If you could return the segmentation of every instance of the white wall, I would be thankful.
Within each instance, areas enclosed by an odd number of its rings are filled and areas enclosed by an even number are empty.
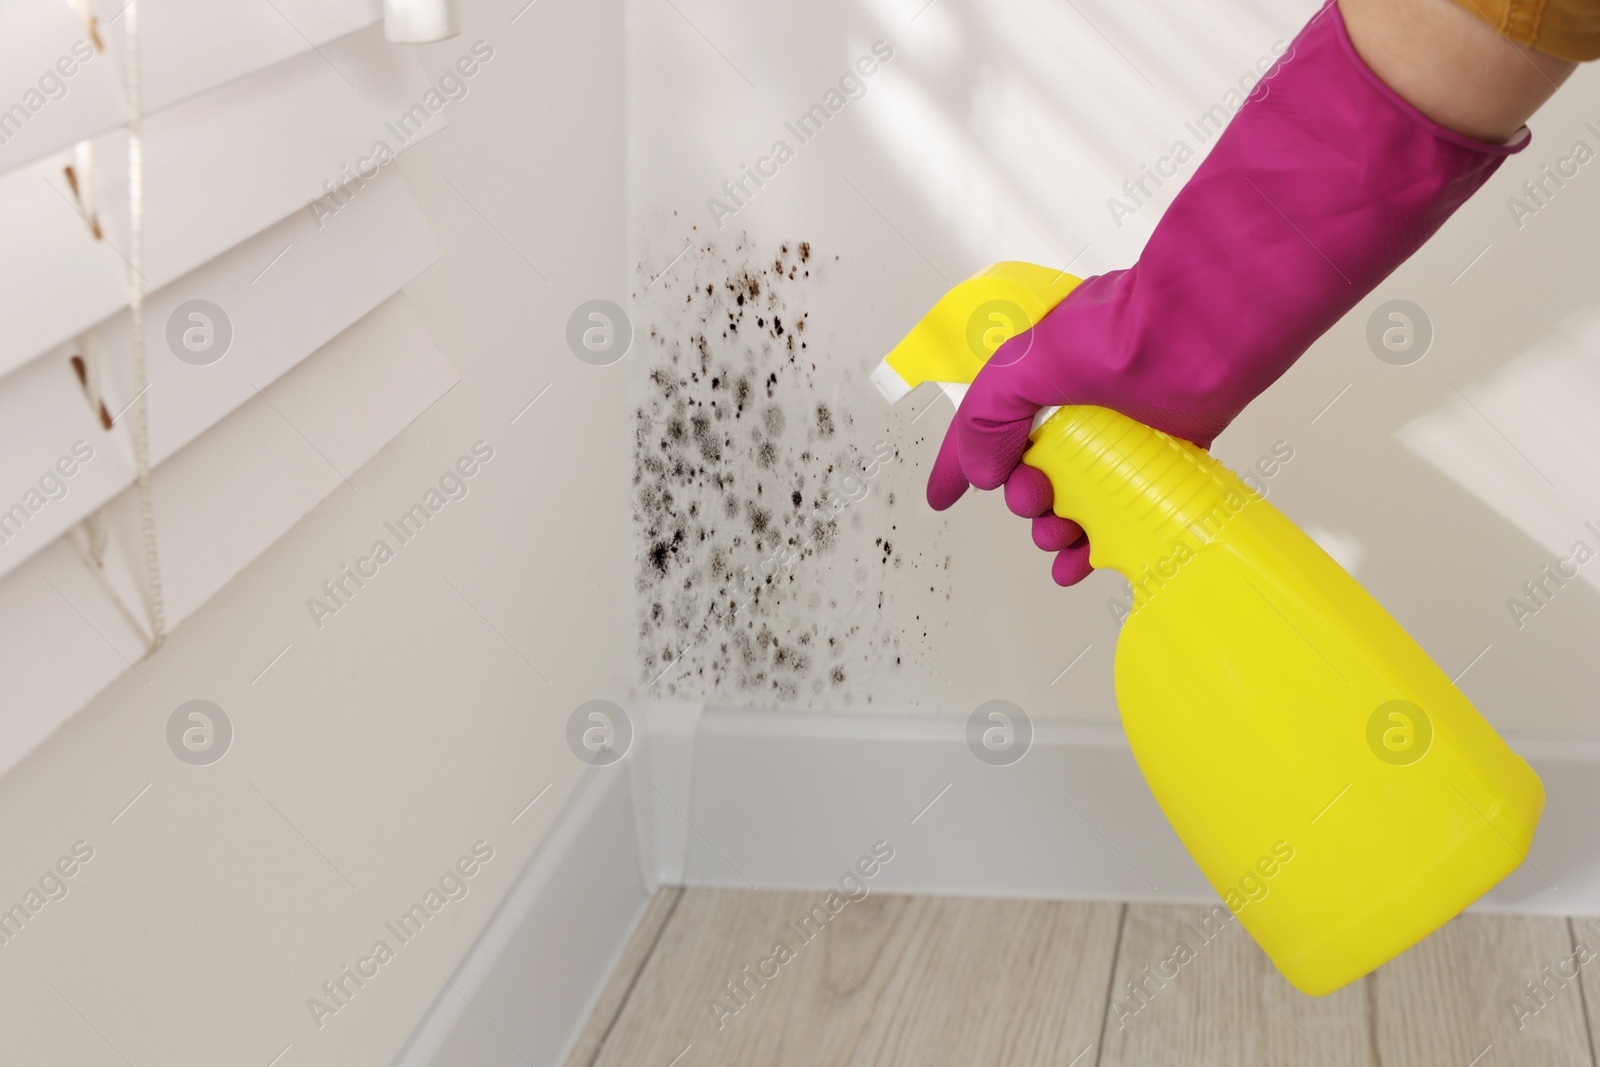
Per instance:
[[[651,424],[637,460],[661,454],[675,404],[694,412],[714,397],[700,373],[694,337],[707,332],[710,368],[748,368],[787,413],[783,433],[755,430],[766,396],[725,431],[726,458],[706,462],[693,439],[666,449],[693,473],[642,469],[643,549],[671,537],[650,490],[670,486],[685,539],[662,576],[643,566],[641,681],[655,692],[740,706],[969,712],[985,699],[1010,698],[1038,716],[1110,721],[1116,714],[1110,676],[1116,630],[1107,603],[1122,583],[1104,573],[1065,593],[1048,582],[1048,561],[997,499],[969,498],[944,517],[927,511],[921,489],[951,407],[921,394],[890,415],[864,376],[945,288],[994,259],[1032,259],[1091,274],[1129,264],[1176,186],[1116,227],[1105,202],[1180,139],[1204,148],[1184,124],[1226,97],[1241,73],[1295,32],[1316,5],[1300,0],[1215,5],[889,0],[839,0],[777,9],[716,0],[629,3],[630,239],[645,358],[635,365],[635,399]],[[1295,456],[1268,485],[1272,500],[1340,557],[1452,676],[1495,723],[1506,730],[1592,735],[1596,660],[1579,652],[1600,624],[1600,564],[1591,565],[1519,629],[1506,601],[1580,537],[1598,551],[1600,504],[1592,414],[1600,397],[1600,342],[1591,326],[1600,307],[1582,236],[1600,222],[1600,179],[1591,163],[1519,230],[1506,199],[1581,138],[1600,150],[1595,70],[1585,70],[1534,120],[1535,139],[1417,256],[1332,331],[1222,436],[1215,451],[1238,469],[1287,441]],[[703,628],[721,580],[714,559],[758,565],[775,541],[750,529],[751,503],[770,508],[779,541],[806,527],[782,507],[792,484],[810,496],[851,448],[861,453],[888,439],[900,456],[841,517],[837,536],[785,570],[779,590],[738,616],[750,648]],[[770,285],[786,323],[807,315],[807,357],[792,365],[774,337],[723,336],[732,278],[765,270],[800,240],[811,243],[813,273]],[[1364,341],[1369,313],[1396,296],[1422,304],[1437,332],[1431,352],[1408,368],[1380,363]],[[881,38],[896,55],[805,145],[787,127]],[[729,218],[706,203],[782,138],[795,154]],[[840,433],[823,440],[808,412],[827,404]],[[769,467],[753,461],[764,441],[774,445]]]
[[[621,8],[617,3],[530,6],[470,0],[461,37],[419,51],[424,68],[434,77],[480,38],[496,50],[464,101],[451,105],[449,130],[409,152],[400,164],[444,250],[444,260],[407,289],[410,301],[462,381],[395,442],[179,630],[160,654],[130,672],[0,782],[0,904],[15,903],[78,840],[94,855],[0,952],[7,1061],[99,1064],[388,1064],[557,816],[583,768],[564,742],[567,716],[583,700],[626,695],[633,649],[622,604],[630,594],[624,367],[591,368],[566,350],[566,318],[585,299],[624,299]],[[495,449],[464,499],[449,506],[320,631],[305,602],[480,439]],[[368,953],[385,928],[480,839],[495,850],[461,902],[450,904],[318,1031],[305,1004],[326,979]],[[236,736],[222,761],[199,768],[175,759],[164,736],[170,712],[195,697],[214,701],[231,717]],[[86,630],[84,655],[108,654]],[[511,419],[546,386],[550,390],[513,425]]]

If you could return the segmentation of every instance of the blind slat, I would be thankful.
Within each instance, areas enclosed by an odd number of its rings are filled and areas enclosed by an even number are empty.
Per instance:
[[[96,52],[86,35],[85,27],[65,2],[8,2],[0,3],[0,172],[8,171],[104,131],[124,121],[126,111],[120,72],[106,54]]]
[[[432,344],[402,296],[394,296],[267,390],[270,401],[258,397],[152,474],[169,625],[175,628],[344,482],[328,461],[353,474],[456,383],[456,373]],[[141,639],[70,547],[58,540],[0,581],[0,677],[7,679],[7,725],[0,735],[1,775],[143,655]],[[142,577],[136,504],[130,489],[114,501],[112,545],[107,564],[109,579],[125,598],[137,598]],[[316,591],[285,590],[285,595],[304,598]],[[281,649],[263,650],[263,667]]]
[[[411,51],[387,45],[375,26],[151,117],[146,124],[145,274],[148,290],[158,289],[325,194],[324,182],[338,185],[380,138],[400,151],[444,125],[444,113],[434,115],[403,143],[385,127],[425,94],[429,85]],[[3,374],[125,306],[126,188],[126,135],[116,130],[95,140],[98,201],[105,240],[95,241],[77,210],[62,169],[67,157],[57,156],[0,177],[0,266],[0,369]]]
[[[11,0],[0,5],[0,114],[10,114],[9,121],[0,120],[0,172],[6,172],[127,123],[122,9],[127,0],[95,0],[96,31],[106,50],[96,50],[90,33],[67,4],[58,0]],[[380,0],[229,0],[168,0],[141,12],[145,111],[151,114],[306,52],[375,23],[382,17]]]
[[[303,54],[382,19],[382,0],[227,0],[165,0],[140,11],[143,90],[146,111],[153,114],[206,91]],[[104,39],[120,73],[125,69],[125,46],[119,14],[128,0],[92,0]]]
[[[320,229],[304,209],[147,298],[151,460],[158,465],[386,299],[437,259],[439,251],[401,175],[383,172]],[[133,469],[128,433],[131,417],[107,432],[98,421],[68,360],[76,346],[67,346],[0,379],[0,575],[49,543],[131,482]],[[200,366],[180,360],[168,343],[167,324],[184,305],[199,297],[224,310],[232,335],[230,347],[218,361]],[[127,312],[121,312],[99,327],[107,411],[115,418],[133,400]],[[93,460],[78,464],[71,478],[42,480],[81,440],[93,451]],[[261,269],[281,255],[264,275]]]

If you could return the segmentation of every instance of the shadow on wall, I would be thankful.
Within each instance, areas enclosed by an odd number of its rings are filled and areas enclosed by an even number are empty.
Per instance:
[[[1600,440],[1591,428],[1600,392],[1600,306],[1577,234],[1600,233],[1600,115],[1586,109],[1598,72],[1586,70],[1532,122],[1537,135],[1438,237],[1357,309],[1227,434],[1217,450],[1238,468],[1267,441],[1291,440],[1314,460],[1288,481],[1284,507],[1351,565],[1373,558],[1364,579],[1454,676],[1477,664],[1474,695],[1502,728],[1595,734],[1600,727],[1587,712],[1600,672],[1579,645],[1600,623],[1600,565],[1585,567],[1600,548]],[[863,112],[901,183],[947,235],[979,260],[1016,257],[1041,246],[1082,275],[1127,264],[1173,194],[1204,157],[1218,128],[1255,80],[1240,44],[1256,40],[1263,60],[1283,51],[1312,4],[1220,11],[1019,1],[996,5],[933,4],[921,15],[933,47],[924,55],[908,40],[902,78],[887,83],[878,107]],[[1397,359],[1372,329],[1400,297],[1412,302],[1432,340]],[[1443,567],[1431,542],[1466,536],[1477,563]],[[887,32],[898,10],[889,0],[865,0]],[[1335,395],[1345,408],[1314,427]],[[1408,536],[1401,526],[1432,525],[1432,535]],[[1440,472],[1476,499],[1450,493]],[[1373,508],[1375,482],[1382,482],[1385,507]],[[1332,389],[1319,391],[1329,372],[1342,376]],[[1536,614],[1547,630],[1527,633]],[[1415,511],[1397,525],[1394,510]],[[1410,462],[1402,446],[1431,466]]]
[[[1300,3],[1226,4],[1221,6],[1068,4],[1045,0],[1012,0],[997,4],[949,2],[909,5],[893,0],[863,0],[882,32],[905,42],[902,77],[885,83],[881,106],[864,112],[873,141],[950,237],[973,259],[1026,258],[1098,272],[1130,264],[1171,198],[1314,6]]]
[[[1166,66],[1159,91],[1140,70],[1152,57],[1122,54],[1071,9],[1025,2],[984,8],[943,0],[923,8],[876,1],[751,15],[726,2],[687,4],[678,12],[638,3],[633,24],[634,69],[633,169],[653,176],[632,191],[639,330],[635,507],[639,546],[640,685],[651,693],[766,705],[836,707],[875,702],[972,705],[996,696],[996,670],[1046,690],[1089,643],[1072,632],[1066,656],[1047,629],[999,651],[952,633],[952,620],[975,614],[951,607],[954,557],[943,534],[950,524],[926,511],[921,484],[944,427],[930,395],[887,413],[864,374],[936,293],[990,257],[1092,262],[1087,239],[1104,229],[1107,265],[1130,258],[1175,182],[1141,174],[1139,159],[1174,170],[1171,131],[1213,109],[1204,133],[1212,137],[1229,114],[1220,99],[1248,68],[1270,63],[1273,26],[1248,12],[1249,33],[1266,44],[1237,62],[1228,49]],[[1006,525],[1013,551],[1006,565],[1026,574],[1034,595],[1065,605],[1022,526]],[[1061,175],[1094,173],[1097,184],[1138,202],[1111,232],[1108,199],[1060,195]],[[1099,590],[1070,608],[1108,656],[1115,628]],[[1185,35],[1182,25],[1145,14],[1140,29],[1171,45]],[[811,237],[817,254],[793,275],[800,236]],[[820,101],[832,112],[819,129],[800,119]],[[915,261],[912,270],[875,270],[885,257]],[[697,78],[660,80],[652,72],[690,68]],[[1098,97],[1116,104],[1099,110],[1068,106]],[[970,570],[967,585],[996,586]],[[904,305],[886,312],[879,296]]]
[[[696,79],[640,78],[633,92],[635,172],[652,175],[630,192],[642,350],[636,368],[641,688],[738,704],[850,706],[906,696],[954,713],[1001,694],[1047,714],[1086,692],[1108,693],[1116,579],[1100,574],[1067,595],[1051,588],[1023,530],[991,499],[964,502],[946,518],[926,511],[920,485],[950,408],[922,394],[904,411],[882,412],[864,374],[944,288],[992,259],[1037,259],[1086,275],[1127,265],[1261,70],[1314,11],[1315,3],[1234,3],[1207,7],[1028,0],[839,0],[756,15],[726,0],[682,4],[682,13],[639,0],[632,48],[654,71],[697,69]],[[1508,603],[1600,519],[1583,407],[1593,399],[1596,298],[1572,235],[1600,225],[1600,181],[1584,166],[1555,186],[1540,176],[1584,138],[1595,72],[1585,70],[1534,122],[1536,138],[1434,240],[1345,319],[1226,432],[1215,451],[1237,469],[1286,440],[1297,459],[1271,486],[1275,502],[1340,556],[1501,729],[1596,734],[1586,708],[1600,674],[1574,642],[1600,622],[1600,605],[1585,567],[1519,627]],[[703,205],[880,39],[895,51],[867,86],[729,219]],[[1369,341],[1369,323],[1397,298],[1422,309],[1433,337],[1420,360],[1396,361]],[[1528,180],[1546,181],[1533,214],[1509,206]],[[727,373],[749,379],[751,408],[726,399]],[[790,279],[799,234],[816,246],[806,271]],[[1076,700],[1075,715],[1111,717],[1110,701]],[[735,300],[745,275],[763,287],[753,310]],[[794,362],[775,322],[806,343]],[[1095,649],[1063,683],[1060,669],[1090,644]],[[825,439],[817,409],[829,410],[837,436]],[[838,515],[818,520],[819,505],[847,500]],[[894,457],[866,474],[882,441]],[[760,571],[785,549],[794,565]],[[745,566],[758,573],[755,587],[734,582]],[[1519,351],[1531,361],[1496,374]]]
[[[1507,612],[1520,631],[1574,582],[1600,591],[1600,566],[1588,567],[1600,550],[1600,437],[1593,418],[1600,409],[1600,307],[1579,312],[1557,326],[1550,335],[1479,383],[1460,388],[1437,408],[1401,427],[1397,436],[1410,449],[1537,543],[1551,559],[1507,598]]]

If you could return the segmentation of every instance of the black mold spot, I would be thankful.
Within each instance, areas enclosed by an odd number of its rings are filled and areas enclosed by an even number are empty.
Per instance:
[[[701,457],[708,462],[715,463],[721,459],[722,453],[721,443],[712,428],[712,419],[705,415],[697,415],[692,419],[693,435]],[[691,515],[697,509],[697,505],[691,505]]]
[[[816,408],[816,418],[819,434],[824,438],[830,438],[834,436],[836,429],[832,415],[827,405],[819,403]]]
[[[838,413],[815,398],[841,389],[841,368],[849,359],[819,343],[814,362],[797,357],[819,334],[807,303],[826,274],[798,268],[812,259],[810,242],[786,242],[761,252],[742,238],[731,248],[704,241],[669,275],[641,269],[640,299],[659,317],[644,330],[640,395],[635,411],[633,510],[641,553],[636,574],[642,682],[658,695],[727,693],[790,704],[814,700],[834,707],[857,698],[845,682],[894,669],[899,638],[869,608],[883,609],[882,579],[868,578],[864,557],[842,565],[819,560],[838,553],[868,515],[854,495],[841,507],[841,479],[862,471],[865,447],[848,409]],[[853,571],[852,584],[865,584],[865,604],[837,578]],[[894,550],[880,537],[886,563]]]

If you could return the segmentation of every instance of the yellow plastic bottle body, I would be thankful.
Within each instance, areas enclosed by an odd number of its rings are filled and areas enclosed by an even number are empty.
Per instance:
[[[1091,540],[1091,563],[1119,571],[1132,587],[1135,601],[1118,640],[1114,680],[1126,735],[1153,794],[1209,882],[1288,979],[1305,993],[1325,994],[1367,973],[1433,932],[1517,867],[1527,855],[1544,801],[1543,785],[1429,657],[1358,583],[1286,517],[1208,453],[1105,408],[1069,406],[1037,428],[1025,461],[1047,473],[1055,489],[1057,512],[1080,522]],[[957,286],[889,358],[908,386],[919,383],[920,353],[966,343],[947,324],[1027,288],[1046,309],[1061,298],[1059,271],[1006,263]],[[926,360],[928,367],[949,369],[948,353]]]

